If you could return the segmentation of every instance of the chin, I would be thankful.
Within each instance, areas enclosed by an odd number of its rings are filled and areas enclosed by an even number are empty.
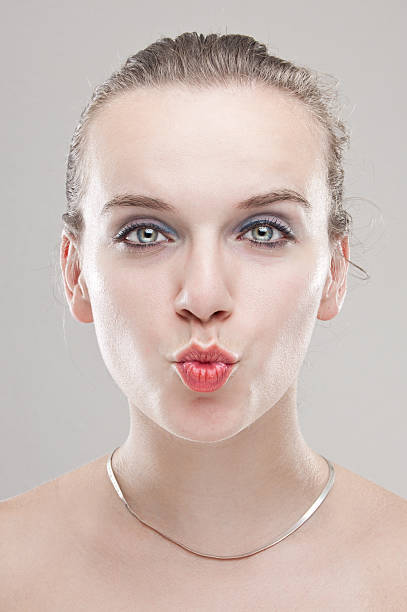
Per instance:
[[[238,403],[234,402],[230,406],[228,401],[217,398],[200,396],[191,401],[176,407],[166,414],[162,413],[165,423],[157,423],[174,436],[196,442],[218,442],[232,437],[236,435],[249,424],[246,420],[248,415]]]

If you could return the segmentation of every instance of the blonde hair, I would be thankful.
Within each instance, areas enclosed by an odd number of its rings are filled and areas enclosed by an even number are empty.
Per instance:
[[[317,120],[327,136],[327,180],[330,197],[328,221],[329,245],[351,233],[352,216],[343,206],[343,187],[344,177],[343,160],[344,152],[349,144],[349,135],[346,127],[338,115],[340,111],[337,93],[337,82],[329,76],[269,54],[265,45],[249,36],[238,34],[202,34],[186,32],[174,38],[164,37],[128,58],[123,65],[104,82],[96,87],[89,102],[83,110],[71,140],[67,163],[66,186],[67,210],[62,216],[67,233],[71,234],[80,246],[84,225],[81,204],[85,196],[89,178],[85,166],[87,127],[99,109],[114,97],[131,90],[142,87],[158,87],[171,84],[184,84],[191,87],[226,86],[230,84],[260,84],[283,90],[303,103]]]

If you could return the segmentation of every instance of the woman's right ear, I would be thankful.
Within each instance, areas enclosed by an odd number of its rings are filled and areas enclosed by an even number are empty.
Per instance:
[[[93,322],[93,315],[87,286],[80,265],[80,260],[77,246],[72,238],[63,230],[61,238],[60,257],[60,265],[64,283],[65,293],[72,316],[78,321],[84,323],[88,323]]]

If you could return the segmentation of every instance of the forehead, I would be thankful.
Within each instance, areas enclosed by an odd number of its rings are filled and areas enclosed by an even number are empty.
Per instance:
[[[212,201],[225,196],[238,199],[264,188],[292,188],[307,197],[325,172],[325,135],[304,104],[281,91],[273,88],[240,86],[199,89],[177,86],[137,89],[118,96],[102,107],[89,126],[87,155],[92,193],[97,196],[99,210],[104,201],[120,193],[140,192],[176,202],[191,201],[207,204],[209,196]]]

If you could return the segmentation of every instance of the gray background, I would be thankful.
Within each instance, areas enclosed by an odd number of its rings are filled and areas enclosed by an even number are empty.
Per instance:
[[[69,142],[77,120],[94,87],[131,55],[160,37],[176,35],[188,31],[248,34],[267,44],[273,53],[338,77],[345,104],[345,115],[352,129],[352,146],[346,162],[346,193],[355,224],[351,247],[351,260],[368,270],[371,280],[359,280],[360,273],[350,266],[349,289],[342,312],[330,322],[317,321],[312,343],[301,374],[299,392],[299,420],[308,443],[321,454],[403,497],[407,497],[405,436],[406,428],[406,285],[404,276],[407,217],[405,197],[406,89],[404,30],[406,19],[405,2],[306,1],[276,2],[161,2],[150,3],[98,1],[88,2],[8,2],[1,32],[3,93],[1,98],[3,149],[1,162],[4,173],[1,185],[3,267],[1,312],[2,330],[0,473],[0,499],[12,497],[105,454],[126,439],[129,423],[126,400],[107,372],[98,349],[93,325],[75,322],[58,288],[61,215],[65,209],[65,165]]]

